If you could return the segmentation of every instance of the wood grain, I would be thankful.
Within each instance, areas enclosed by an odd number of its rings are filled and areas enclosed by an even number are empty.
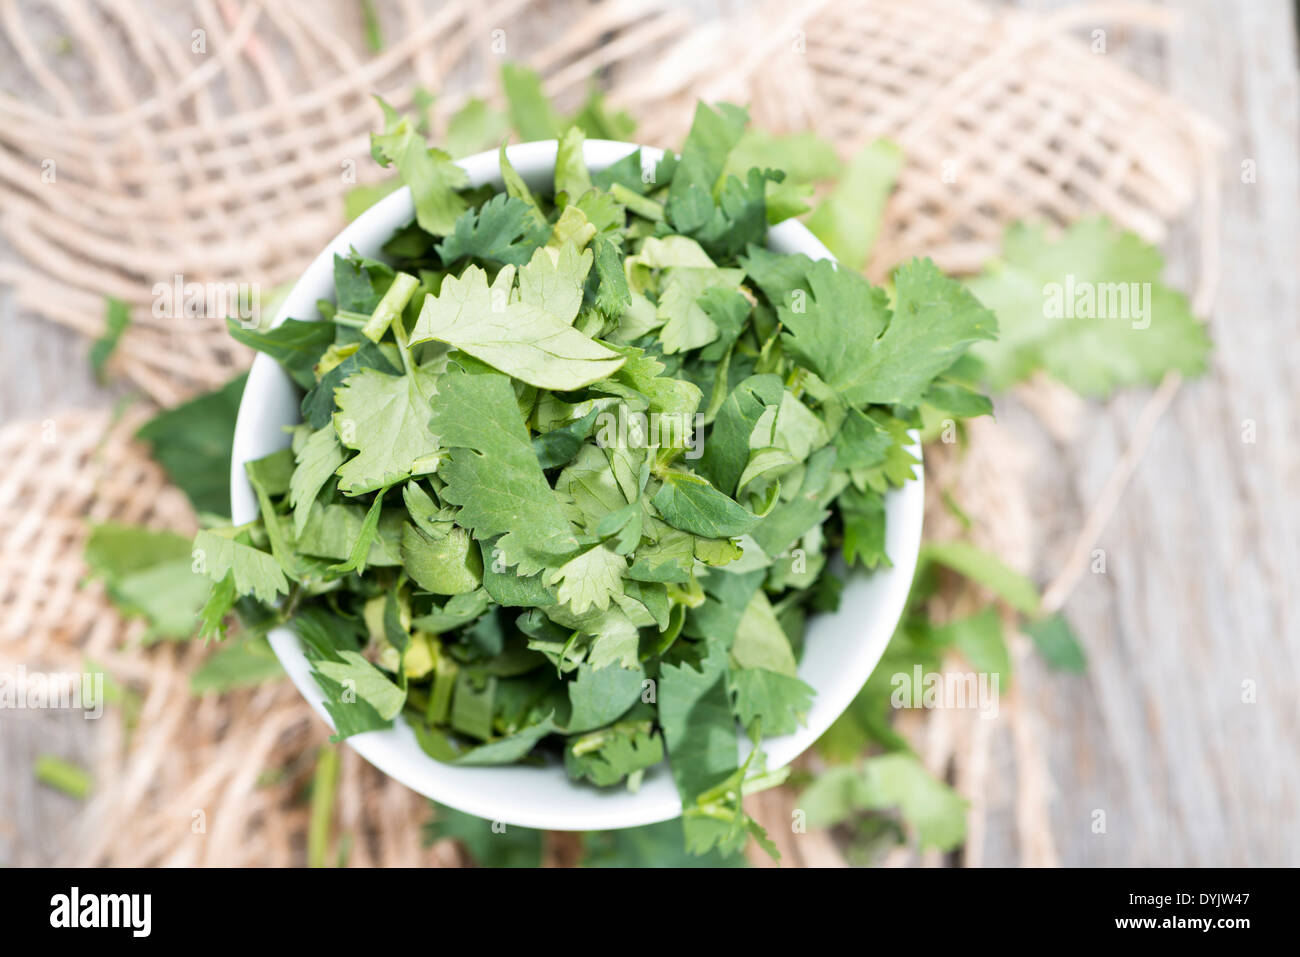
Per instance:
[[[1035,660],[1022,675],[1023,692],[1042,720],[1056,791],[1052,827],[1062,863],[1069,865],[1294,865],[1299,863],[1300,717],[1293,698],[1300,675],[1300,631],[1289,601],[1300,570],[1300,449],[1295,440],[1300,424],[1295,388],[1300,322],[1300,281],[1297,276],[1300,145],[1294,11],[1284,0],[1232,5],[1193,0],[1178,4],[1183,26],[1163,45],[1153,79],[1221,125],[1227,134],[1218,233],[1221,276],[1209,323],[1215,347],[1210,374],[1183,387],[1160,424],[1123,501],[1094,547],[1105,550],[1106,573],[1086,575],[1066,608],[1090,656],[1083,680],[1051,675]],[[1130,434],[1145,396],[1126,395],[1087,416],[1082,434],[1066,447],[1041,434],[1034,513],[1053,516],[1039,576],[1050,578]],[[1169,243],[1170,277],[1184,289],[1193,285],[1194,222],[1181,226]],[[989,847],[988,863],[1014,863],[1015,847]],[[1004,415],[1002,423],[1033,437],[1033,424]],[[1255,160],[1258,181],[1242,183],[1241,162]],[[1095,813],[1105,813],[1105,833],[1092,830]],[[1257,440],[1242,441],[1251,421]]]

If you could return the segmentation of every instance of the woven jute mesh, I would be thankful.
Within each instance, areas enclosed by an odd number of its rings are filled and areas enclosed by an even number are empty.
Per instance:
[[[822,0],[796,5],[773,3],[708,21],[667,2],[397,2],[382,6],[387,45],[376,55],[364,50],[356,4],[214,0],[166,6],[135,0],[67,0],[55,10],[0,0],[0,56],[22,75],[23,96],[0,95],[0,231],[20,258],[0,265],[20,308],[93,337],[102,331],[105,294],[128,303],[133,320],[113,360],[114,371],[163,407],[225,382],[251,359],[216,319],[155,317],[153,286],[174,281],[254,283],[265,290],[290,282],[342,224],[342,195],[382,174],[368,159],[367,133],[380,121],[371,93],[408,108],[417,85],[440,93],[430,113],[435,131],[470,94],[501,101],[492,77],[504,57],[533,64],[561,106],[576,106],[594,77],[639,120],[638,139],[655,145],[681,142],[698,98],[747,103],[757,125],[776,131],[816,129],[846,154],[883,135],[901,145],[906,161],[867,271],[876,276],[911,255],[929,255],[950,271],[969,271],[989,257],[1007,223],[1025,217],[1063,224],[1087,212],[1102,212],[1154,242],[1194,203],[1212,222],[1215,131],[1187,109],[1115,65],[1098,48],[1097,29],[1165,30],[1167,19],[1149,7],[1107,4],[1043,17],[957,0]],[[0,434],[0,667],[77,668],[91,658],[141,696],[133,729],[105,720],[96,731],[96,792],[66,853],[70,862],[106,864],[288,864],[302,861],[307,817],[300,795],[326,731],[287,682],[225,696],[194,697],[187,675],[209,651],[197,645],[141,646],[142,627],[116,618],[80,558],[90,521],[114,519],[189,532],[196,524],[188,505],[131,435],[148,411],[141,404],[116,417],[99,410],[6,425]],[[1016,847],[1025,864],[1056,862],[1046,815],[1052,790],[1034,717],[1011,692],[996,723],[952,710],[900,718],[930,769],[951,778],[971,803],[965,861],[982,859],[992,738],[1006,734],[1015,760]],[[979,420],[963,459],[940,447],[926,458],[935,484],[955,488],[969,512],[999,516],[973,535],[1021,568],[1030,564],[1033,521],[1020,494],[1027,458],[1005,431]],[[345,748],[336,816],[353,864],[459,865],[462,853],[447,842],[423,849],[418,835],[428,802],[377,773]],[[791,833],[795,794],[781,789],[751,799],[790,865],[843,864],[829,835]],[[1178,382],[1170,379],[1155,393],[1079,541],[1103,524]],[[1055,433],[1068,435],[1079,409],[1064,390],[1038,383],[1024,397]],[[1060,607],[1079,571],[1075,555],[1046,593],[1048,607]],[[545,853],[550,864],[572,861],[576,838],[550,834]],[[1206,258],[1193,302],[1207,302],[1215,264]],[[942,536],[952,517],[938,505],[927,512],[928,530]],[[42,37],[64,36],[75,55],[60,58]],[[1016,635],[1012,655],[1024,656],[1028,643]],[[970,596],[952,596],[954,614]]]

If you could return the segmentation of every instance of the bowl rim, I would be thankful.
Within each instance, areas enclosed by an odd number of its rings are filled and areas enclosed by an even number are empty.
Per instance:
[[[649,772],[640,790],[587,788],[569,780],[561,767],[465,767],[443,764],[421,751],[408,723],[397,718],[392,728],[351,736],[344,741],[377,769],[425,796],[462,811],[505,824],[551,830],[600,830],[658,823],[681,815],[680,801],[664,763]],[[845,605],[832,614],[811,616],[799,675],[817,690],[804,727],[789,735],[763,739],[768,768],[780,768],[802,753],[847,708],[877,665],[904,609],[919,553],[924,501],[924,472],[919,441],[913,432],[916,479],[886,493],[886,549],[892,564],[845,583],[845,594],[855,588],[872,612],[845,657],[822,669],[821,686],[804,674],[815,632],[845,618]],[[285,421],[299,421],[296,387],[271,356],[259,352],[253,362],[238,411],[231,460],[231,506],[234,525],[251,521],[259,511],[244,469],[244,463],[288,445]],[[354,248],[373,257],[397,229],[415,218],[410,188],[403,186],[371,206],[339,232],[311,262],[282,301],[270,327],[277,326],[290,316],[320,318],[314,302],[333,296],[333,257]],[[298,636],[283,625],[269,632],[270,644],[295,687],[334,731]],[[511,164],[532,189],[549,192],[558,144],[550,139],[506,146]],[[769,228],[768,248],[834,260],[828,249],[802,224],[792,219]],[[663,156],[661,148],[592,138],[584,142],[584,159],[594,173],[641,149],[644,163]],[[497,149],[458,159],[474,187],[487,184],[503,189]],[[749,743],[740,735],[742,760]],[[285,419],[288,402],[294,404],[291,418]],[[552,779],[562,777],[563,790]]]

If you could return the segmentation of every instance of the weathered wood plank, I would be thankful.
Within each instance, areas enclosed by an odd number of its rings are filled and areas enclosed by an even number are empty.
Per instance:
[[[32,768],[39,757],[48,754],[85,768],[91,768],[95,721],[86,721],[81,711],[6,711],[0,714],[0,867],[44,867],[66,861],[83,802],[35,781]]]
[[[1300,721],[1293,697],[1300,671],[1300,630],[1287,600],[1300,571],[1300,508],[1294,492],[1300,473],[1300,411],[1295,394],[1300,318],[1298,145],[1300,104],[1292,7],[1283,0],[1230,5],[1194,0],[1178,4],[1184,24],[1164,45],[1163,84],[1221,125],[1227,134],[1218,243],[1222,273],[1209,324],[1216,346],[1210,375],[1184,387],[1159,427],[1128,492],[1096,546],[1107,553],[1107,573],[1085,576],[1067,609],[1091,657],[1088,675],[1081,680],[1049,675],[1036,663],[1022,676],[1027,696],[1043,717],[1056,795],[1052,828],[1063,864],[1083,865],[1300,864],[1300,770]],[[1035,493],[1035,513],[1084,515],[1126,443],[1145,397],[1131,394],[1088,417],[1082,436],[1043,466]],[[1188,222],[1170,240],[1170,276],[1185,289],[1194,284],[1195,222]],[[1065,538],[1044,550],[1042,577],[1054,573],[1069,543]],[[1242,183],[1241,162],[1255,160],[1258,181]],[[1104,835],[1091,830],[1095,812],[1107,815]],[[1243,442],[1243,429],[1254,422],[1256,441]]]

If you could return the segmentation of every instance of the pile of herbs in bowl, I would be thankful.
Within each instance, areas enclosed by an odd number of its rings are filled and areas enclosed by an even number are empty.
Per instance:
[[[902,265],[886,290],[830,260],[768,251],[767,227],[804,209],[778,169],[729,170],[729,155],[746,127],[742,109],[701,105],[682,151],[655,159],[638,150],[595,174],[583,162],[583,133],[573,128],[557,144],[552,193],[533,192],[500,150],[502,189],[471,188],[463,170],[386,106],[387,128],[372,138],[375,159],[396,166],[412,195],[416,217],[387,241],[382,260],[354,254],[334,258],[335,301],[319,303],[320,323],[288,319],[269,330],[230,325],[236,338],[274,357],[304,392],[290,447],[245,464],[261,517],[244,525],[200,531],[193,547],[214,587],[203,614],[205,632],[216,631],[235,605],[248,620],[288,624],[300,638],[339,737],[408,723],[431,759],[465,766],[560,761],[576,787],[637,788],[647,771],[667,760],[681,798],[689,847],[733,849],[762,831],[741,810],[740,795],[785,777],[765,767],[761,739],[797,729],[815,693],[796,673],[808,615],[835,610],[845,568],[885,564],[884,495],[913,478],[912,434],[922,407],[955,416],[988,411],[957,369],[968,345],[995,335],[995,319],[968,291],[924,259]],[[738,735],[755,744],[744,761],[736,760]]]

